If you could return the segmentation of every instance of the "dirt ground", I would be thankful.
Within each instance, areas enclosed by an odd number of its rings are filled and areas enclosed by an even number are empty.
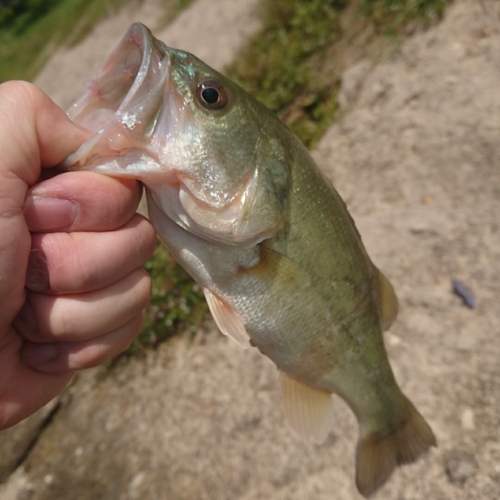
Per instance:
[[[400,315],[385,339],[398,382],[435,430],[439,445],[416,464],[399,469],[374,498],[393,500],[497,500],[500,496],[500,224],[500,1],[457,0],[439,25],[406,41],[403,46],[377,63],[362,60],[345,72],[340,100],[346,112],[326,134],[313,154],[346,201],[374,261],[392,281],[400,300]],[[134,360],[105,378],[99,368],[80,374],[58,401],[19,426],[0,434],[0,447],[7,452],[0,459],[0,500],[96,499],[247,500],[360,499],[353,482],[354,451],[357,434],[355,419],[341,400],[337,401],[335,430],[323,445],[304,444],[284,425],[273,364],[254,350],[244,351],[217,332],[210,319],[194,336],[187,331],[141,360]],[[159,36],[170,44],[169,29],[179,29],[175,44],[203,55],[207,45],[199,31],[208,23],[211,43],[216,47],[217,19],[211,24],[209,4],[216,17],[220,5],[225,28],[233,5],[245,6],[235,17],[241,25],[258,27],[254,2],[198,1]],[[75,59],[61,52],[51,63],[61,74],[56,84],[45,72],[37,82],[64,106],[80,91],[83,75],[74,81]],[[117,34],[108,49],[86,42],[90,55],[77,61],[93,60],[95,54],[105,57],[127,27],[126,13],[120,16],[123,26],[103,29]],[[452,291],[452,279],[462,280],[475,294],[476,306],[470,310]],[[231,59],[226,55],[218,64],[220,68]],[[235,35],[235,48],[245,41]]]

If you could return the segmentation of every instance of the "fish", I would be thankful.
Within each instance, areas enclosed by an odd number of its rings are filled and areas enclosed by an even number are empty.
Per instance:
[[[349,211],[330,181],[322,174],[301,142],[275,115],[229,79],[185,51],[170,48],[155,38],[147,27],[139,23],[133,24],[97,74],[87,82],[80,98],[69,108],[68,117],[94,134],[61,164],[64,170],[88,170],[116,177],[137,179],[145,186],[150,220],[172,254],[202,288],[213,317],[220,330],[243,347],[254,346],[273,361],[280,372],[279,383],[286,420],[303,439],[321,444],[335,424],[333,395],[341,396],[355,414],[359,425],[355,479],[359,492],[366,498],[383,485],[397,466],[413,462],[437,442],[429,425],[397,385],[384,345],[383,332],[391,326],[398,312],[398,302],[392,285],[370,260]]]

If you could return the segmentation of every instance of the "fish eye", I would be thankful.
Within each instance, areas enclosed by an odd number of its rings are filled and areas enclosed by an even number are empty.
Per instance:
[[[224,108],[228,103],[228,95],[223,85],[216,80],[207,80],[200,83],[197,88],[197,98],[201,105],[207,109],[216,110]]]

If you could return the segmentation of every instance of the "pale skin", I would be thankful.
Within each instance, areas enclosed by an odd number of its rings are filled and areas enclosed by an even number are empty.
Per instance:
[[[110,359],[126,349],[140,330],[143,310],[150,298],[151,284],[149,276],[142,266],[152,256],[156,243],[155,231],[148,221],[135,213],[141,194],[140,185],[134,181],[122,181],[88,172],[70,172],[40,181],[48,171],[80,146],[89,134],[71,123],[62,110],[34,85],[23,82],[8,82],[0,85],[0,429],[10,427],[33,413],[60,393],[77,370],[93,367]]]

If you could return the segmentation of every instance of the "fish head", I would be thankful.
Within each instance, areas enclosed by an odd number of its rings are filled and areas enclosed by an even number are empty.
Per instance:
[[[74,122],[94,132],[81,148],[65,160],[63,167],[69,169],[84,169],[119,177],[132,177],[143,182],[148,193],[148,203],[156,205],[154,212],[169,218],[185,229],[204,239],[231,245],[250,245],[270,237],[282,227],[291,190],[290,155],[283,140],[285,128],[276,117],[234,83],[189,53],[167,47],[163,42],[156,40],[145,25],[135,23],[96,76],[87,83],[83,94],[67,112]]]

